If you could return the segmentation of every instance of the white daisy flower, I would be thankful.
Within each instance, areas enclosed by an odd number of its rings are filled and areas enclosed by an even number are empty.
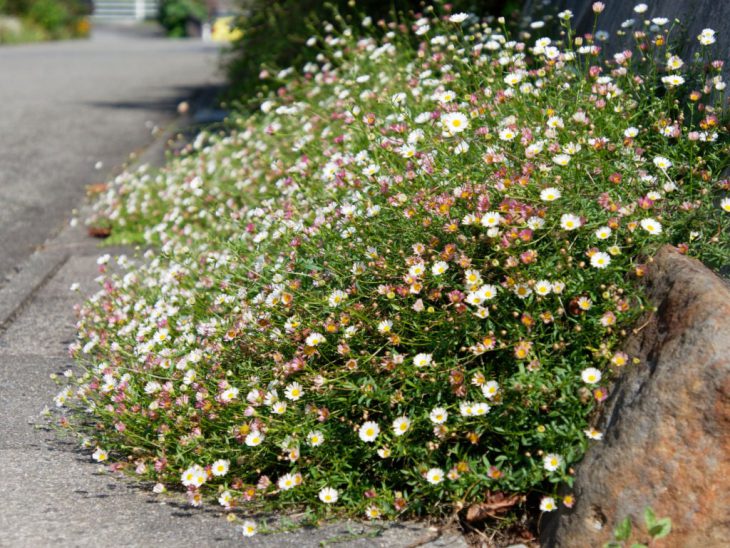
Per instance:
[[[218,501],[220,505],[226,508],[230,508],[231,502],[233,498],[232,494],[228,491],[225,491],[218,497]]]
[[[662,226],[656,219],[650,218],[646,218],[641,220],[640,224],[643,229],[647,232],[653,235],[661,234],[662,230]]]
[[[449,267],[448,263],[444,261],[438,261],[432,265],[431,271],[434,276],[439,276],[447,271]]]
[[[437,94],[437,100],[443,104],[450,103],[456,99],[456,94],[450,90],[446,90],[442,92]]]
[[[666,86],[671,88],[680,86],[685,82],[684,78],[678,75],[670,75],[662,77],[662,81]]]
[[[448,113],[441,118],[441,122],[445,130],[450,134],[460,133],[467,129],[469,125],[469,121],[465,114],[458,112]]]
[[[220,477],[224,476],[228,473],[230,464],[229,460],[221,459],[214,462],[211,466],[211,471],[214,476]]]
[[[442,424],[446,422],[448,418],[448,413],[445,408],[438,407],[431,410],[429,415],[429,419],[436,424]]]
[[[417,151],[415,146],[411,144],[407,144],[402,146],[399,150],[400,156],[407,159],[415,157]]]
[[[311,431],[307,436],[307,441],[312,447],[316,447],[322,445],[324,441],[324,436],[321,431]]]
[[[561,193],[559,189],[552,187],[544,189],[540,192],[540,199],[546,202],[551,202],[556,200],[561,197]]]
[[[407,417],[403,416],[396,418],[393,422],[393,431],[396,436],[401,436],[409,430],[411,425],[411,421]]]
[[[432,364],[432,354],[424,353],[419,353],[414,357],[413,362],[416,367],[424,367],[428,366]]]
[[[328,302],[331,307],[337,307],[345,301],[348,297],[347,293],[341,290],[335,290],[329,295]]]
[[[484,300],[491,300],[495,298],[497,294],[497,287],[493,285],[489,284],[484,284],[479,288],[478,292]]]
[[[491,408],[487,403],[483,402],[480,402],[472,404],[472,412],[473,416],[482,416],[488,414]]]
[[[499,392],[499,385],[496,381],[492,380],[487,382],[481,387],[483,395],[490,400],[494,398]]]
[[[234,387],[230,387],[221,393],[220,398],[222,402],[228,403],[236,399],[239,393],[239,389]]]
[[[543,466],[546,470],[551,472],[557,470],[561,465],[563,461],[562,457],[557,454],[550,453],[545,455],[543,459]]]
[[[376,422],[372,421],[366,421],[359,429],[359,436],[362,441],[369,443],[375,441],[380,432],[379,426]]]
[[[417,277],[421,277],[425,272],[425,266],[423,263],[419,262],[418,263],[411,265],[409,269],[409,275]]]
[[[552,290],[552,285],[550,281],[545,280],[541,280],[536,282],[534,286],[534,290],[537,295],[544,296],[548,295]]]
[[[582,370],[581,377],[584,382],[588,384],[595,384],[599,383],[602,377],[601,373],[598,369],[591,367]]]
[[[518,72],[508,74],[504,79],[504,82],[508,85],[510,86],[514,86],[518,84],[522,81],[522,74]]]
[[[697,38],[701,45],[706,46],[716,43],[715,34],[715,30],[708,28],[704,28]]]
[[[278,487],[283,491],[293,489],[297,484],[297,478],[294,474],[288,473],[280,478],[277,483]]]
[[[570,155],[566,154],[557,154],[559,155],[555,155],[552,159],[554,163],[560,166],[566,166],[570,161]]]
[[[316,332],[312,332],[305,340],[305,344],[310,347],[315,347],[323,343],[327,339],[321,334]]]
[[[554,498],[550,497],[542,497],[540,504],[540,510],[544,512],[550,512],[556,510],[557,507]]]
[[[250,447],[255,447],[261,444],[264,440],[264,436],[258,431],[254,430],[247,435],[245,439],[245,444]]]
[[[596,238],[600,240],[604,240],[608,239],[611,235],[612,234],[612,230],[611,228],[607,226],[603,226],[596,230],[595,234]]]
[[[453,23],[457,23],[458,24],[464,22],[469,16],[468,14],[462,12],[453,14],[449,17],[449,21]]]
[[[321,489],[318,496],[321,501],[327,504],[332,504],[337,502],[338,498],[338,492],[336,489],[329,487],[325,487]]]
[[[573,214],[563,214],[560,220],[560,224],[563,229],[571,231],[579,228],[582,224],[580,217]]]
[[[601,252],[597,252],[592,255],[590,260],[591,264],[594,268],[602,269],[607,267],[611,262],[611,257],[607,253]]]
[[[669,168],[673,166],[672,162],[668,159],[664,157],[660,156],[656,156],[653,160],[654,165],[658,168],[664,170],[668,169]]]
[[[305,393],[301,384],[297,382],[293,382],[288,384],[285,390],[285,397],[290,400],[295,401],[299,400],[302,396]]]
[[[187,487],[199,487],[207,480],[207,475],[202,466],[196,464],[184,471],[181,478],[182,484]]]
[[[459,408],[460,414],[465,417],[469,417],[474,415],[473,402],[461,402]]]
[[[517,284],[513,289],[514,292],[519,298],[524,299],[528,298],[533,292],[531,288],[526,284]]]
[[[429,483],[434,484],[438,484],[442,482],[444,478],[444,473],[442,469],[438,468],[431,468],[426,474],[426,478]]]
[[[367,518],[371,519],[372,520],[379,519],[382,514],[381,510],[376,506],[375,505],[371,505],[366,508],[366,509],[365,513]]]
[[[515,139],[517,135],[517,133],[513,130],[509,128],[505,128],[499,131],[499,138],[504,141],[511,141]]]
[[[242,525],[242,533],[244,537],[253,537],[257,532],[257,525],[255,521],[249,520],[245,520]]]
[[[666,66],[670,70],[677,70],[681,68],[684,64],[681,58],[675,55],[671,55],[667,60]]]
[[[482,226],[487,227],[495,227],[499,225],[502,221],[502,217],[500,213],[492,211],[488,211],[482,216],[481,221]]]

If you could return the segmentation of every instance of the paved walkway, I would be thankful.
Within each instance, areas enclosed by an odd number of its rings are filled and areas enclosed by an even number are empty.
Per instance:
[[[89,454],[44,428],[41,411],[59,390],[49,376],[74,366],[65,349],[75,336],[73,306],[81,298],[68,287],[79,282],[84,295],[96,290],[98,242],[87,237],[82,227],[67,226],[69,209],[80,204],[84,185],[104,178],[103,171],[94,171],[93,164],[100,160],[110,167],[121,163],[128,154],[151,141],[143,122],[151,118],[157,125],[170,122],[174,105],[194,88],[214,81],[209,64],[214,61],[213,53],[193,43],[144,40],[137,42],[108,32],[92,43],[72,43],[0,50],[0,70],[3,75],[0,104],[17,106],[9,110],[11,121],[0,118],[0,271],[8,276],[0,290],[0,460],[2,503],[0,510],[0,547],[163,547],[200,546],[306,547],[344,545],[351,547],[466,547],[460,535],[446,534],[438,538],[424,527],[406,524],[382,526],[343,522],[321,528],[243,539],[238,528],[226,522],[218,508],[192,509],[179,498],[152,495],[150,487],[117,477],[92,462]],[[146,161],[161,162],[164,139],[160,138],[141,155]],[[18,94],[9,93],[14,78],[4,79],[8,71],[16,76]],[[93,74],[98,81],[83,80]],[[7,135],[15,130],[15,140]]]
[[[130,153],[152,142],[152,127],[165,125],[175,115],[177,103],[198,90],[219,84],[217,47],[196,41],[168,40],[131,28],[102,27],[95,31],[91,40],[0,47],[0,285],[6,283],[20,263],[48,238],[59,231],[72,208],[79,204],[86,184],[104,179],[109,168],[121,164]],[[98,161],[104,164],[101,170],[94,169]]]

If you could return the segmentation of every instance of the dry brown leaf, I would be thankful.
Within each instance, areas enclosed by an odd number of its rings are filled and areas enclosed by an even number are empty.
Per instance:
[[[111,234],[111,227],[90,226],[88,229],[89,236],[96,238],[108,238]]]
[[[488,492],[486,496],[486,501],[473,504],[466,509],[464,520],[471,524],[480,522],[490,517],[497,517],[501,514],[504,514],[507,510],[525,499],[522,495],[507,495],[501,492],[494,493]]]
[[[91,196],[105,192],[108,188],[108,183],[95,183],[93,184],[87,185],[86,189],[87,195]]]

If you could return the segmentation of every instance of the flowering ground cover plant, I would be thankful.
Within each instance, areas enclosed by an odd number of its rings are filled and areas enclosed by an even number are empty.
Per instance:
[[[234,120],[230,133],[199,136],[187,154],[158,171],[122,174],[96,204],[94,224],[109,223],[115,241],[143,241],[158,248],[139,259],[100,257],[102,289],[79,309],[78,341],[70,349],[87,370],[57,396],[99,461],[109,460],[161,485],[184,487],[194,505],[207,498],[250,512],[306,506],[318,515],[325,512],[365,516],[446,515],[494,494],[524,495],[544,512],[571,503],[572,466],[601,435],[590,422],[610,390],[610,380],[634,359],[621,351],[622,339],[645,307],[637,283],[656,249],[668,242],[718,268],[729,259],[730,183],[720,175],[728,163],[721,62],[681,60],[671,52],[671,27],[655,22],[634,33],[636,48],[608,56],[591,37],[574,37],[568,11],[559,15],[563,32],[555,37],[521,33],[519,42],[499,22],[428,10],[406,23],[325,24],[320,62],[280,73],[281,87],[253,116]],[[254,534],[257,525],[247,522],[244,534]]]

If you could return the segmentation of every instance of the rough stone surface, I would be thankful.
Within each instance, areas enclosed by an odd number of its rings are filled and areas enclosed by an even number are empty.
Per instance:
[[[635,530],[643,525],[643,509],[650,505],[658,516],[670,516],[674,529],[663,546],[695,548],[726,547],[730,536],[730,347],[730,286],[696,261],[685,257],[668,245],[660,251],[650,269],[646,282],[647,294],[658,310],[646,319],[627,343],[626,352],[641,359],[640,365],[630,367],[617,381],[599,425],[605,433],[604,440],[591,448],[578,468],[574,490],[578,500],[572,511],[562,510],[551,518],[543,534],[544,547],[599,546],[610,539],[615,525],[626,516],[631,516]]]

